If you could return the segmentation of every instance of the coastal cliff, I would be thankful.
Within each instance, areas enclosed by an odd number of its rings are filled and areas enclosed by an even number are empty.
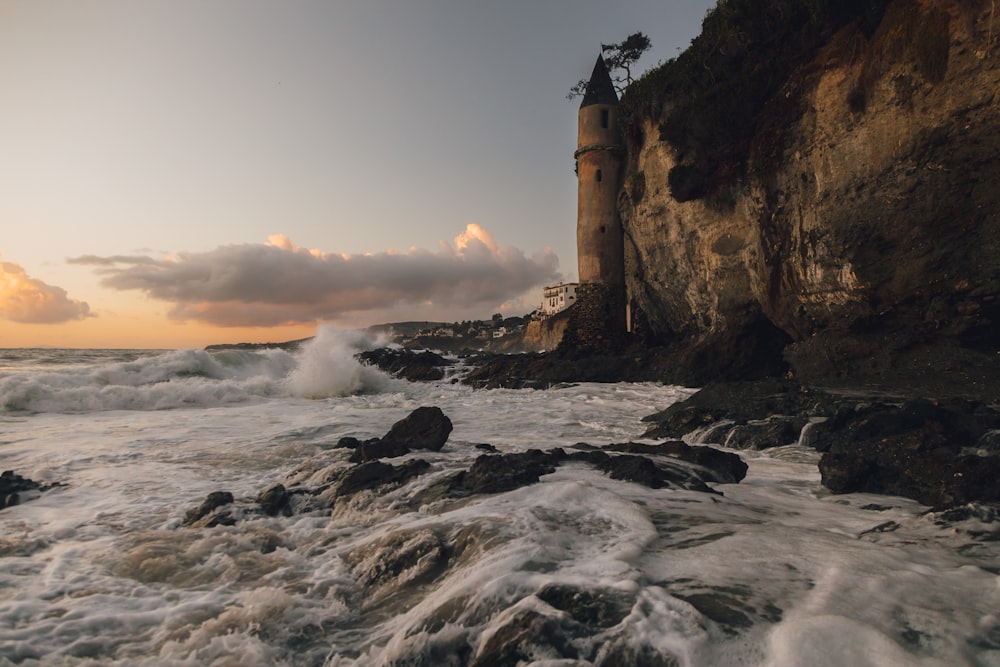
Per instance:
[[[680,133],[677,112],[703,91],[666,83],[660,71],[651,73],[623,98],[629,164],[619,203],[624,228],[628,293],[649,337],[680,350],[678,360],[707,377],[746,376],[789,371],[803,379],[871,379],[887,373],[939,373],[942,369],[987,372],[997,366],[1000,332],[1000,21],[992,1],[893,0],[878,9],[813,31],[814,42],[782,76],[754,89],[755,99],[715,99],[714,116],[748,128],[742,137],[725,127]],[[724,74],[712,64],[728,49],[703,43],[714,36],[702,34],[703,65],[710,75],[702,87],[716,85]],[[776,54],[737,39],[742,71],[758,72],[752,58],[773,58]],[[725,149],[712,146],[715,135]]]

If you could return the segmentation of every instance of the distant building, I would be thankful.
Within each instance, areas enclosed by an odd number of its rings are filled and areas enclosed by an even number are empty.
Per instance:
[[[493,338],[500,338],[504,336],[508,333],[506,327],[501,327],[494,329],[492,334]]]
[[[561,283],[554,286],[544,288],[543,293],[543,299],[540,311],[547,317],[555,314],[564,310],[575,303],[577,296],[578,283]]]

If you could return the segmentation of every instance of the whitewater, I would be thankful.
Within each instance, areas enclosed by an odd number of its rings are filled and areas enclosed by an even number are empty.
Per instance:
[[[324,330],[300,351],[0,350],[0,467],[53,487],[0,512],[0,665],[315,665],[320,666],[615,665],[614,655],[638,656],[634,664],[700,666],[1000,666],[1000,534],[984,506],[950,519],[908,499],[862,494],[832,495],[820,485],[816,452],[797,445],[739,454],[750,467],[740,484],[712,484],[718,494],[640,486],[572,461],[517,491],[419,503],[419,493],[483,455],[482,442],[504,452],[647,441],[642,418],[690,395],[695,389],[653,384],[576,384],[544,390],[474,390],[452,380],[416,384],[390,377],[355,360],[357,351],[378,344],[353,333]],[[240,503],[276,483],[312,479],[319,471],[345,468],[350,451],[335,446],[344,437],[375,438],[420,406],[439,406],[455,427],[441,452],[414,452],[391,463],[423,458],[429,471],[395,489],[355,494],[327,509],[281,517],[243,511],[232,526],[187,527],[184,516],[211,492],[228,490]],[[528,656],[489,655],[520,618],[533,631],[552,639]],[[421,555],[408,569],[387,573],[385,563],[401,552]],[[591,619],[559,601],[566,590],[595,614]]]

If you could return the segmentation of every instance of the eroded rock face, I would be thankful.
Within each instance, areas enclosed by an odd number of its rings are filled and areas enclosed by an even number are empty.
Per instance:
[[[659,138],[658,119],[643,119],[629,148],[631,164],[620,204],[625,230],[628,290],[658,336],[687,346],[686,363],[707,368],[710,377],[745,376],[778,367],[783,354],[802,378],[876,375],[892,368],[917,372],[916,359],[941,364],[937,350],[947,350],[947,364],[982,373],[981,360],[995,365],[1000,325],[1000,50],[987,41],[998,30],[989,3],[938,3],[927,0],[895,0],[870,40],[853,25],[838,32],[811,63],[797,70],[769,104],[751,147],[746,177],[704,198],[679,203],[671,196],[667,173],[685,157]]]

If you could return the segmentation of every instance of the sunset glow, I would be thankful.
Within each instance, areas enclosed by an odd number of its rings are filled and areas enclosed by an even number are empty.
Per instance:
[[[537,306],[543,285],[576,277],[575,105],[565,100],[566,90],[586,73],[601,45],[648,24],[654,45],[642,66],[670,57],[696,34],[711,0],[691,0],[682,7],[646,0],[615,6],[597,2],[509,3],[276,3],[263,0],[96,0],[0,0],[0,147],[0,346],[175,348],[231,342],[270,342],[311,336],[321,322],[349,328],[411,319],[448,321],[526,314]]]

